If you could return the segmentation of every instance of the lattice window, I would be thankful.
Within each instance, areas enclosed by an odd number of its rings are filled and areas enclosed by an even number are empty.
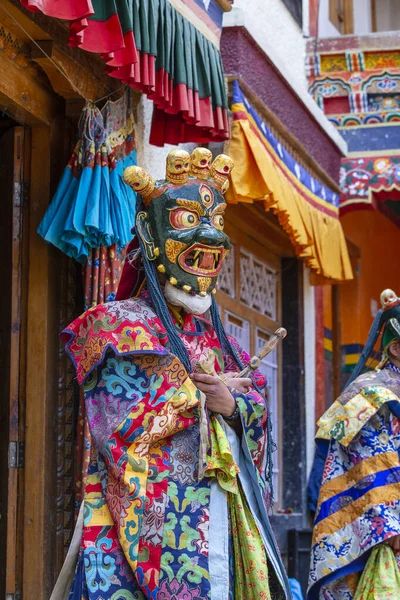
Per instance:
[[[231,297],[235,298],[236,279],[235,274],[235,248],[232,243],[230,251],[223,262],[223,265],[219,276],[218,283],[218,288],[225,293]]]
[[[235,238],[235,245],[225,260],[219,278],[218,290],[222,292],[217,298],[221,308],[226,332],[237,340],[241,347],[252,356],[256,354],[280,324],[280,262],[279,257],[260,244],[259,240],[248,238],[246,234],[232,226],[231,237]],[[282,415],[280,414],[281,400],[280,380],[278,374],[278,365],[281,350],[279,346],[274,352],[267,356],[262,363],[260,369],[267,379],[267,391],[271,413],[274,440],[280,449],[273,454],[273,478],[275,505],[279,507],[282,493],[281,475],[282,469],[281,461],[282,457],[279,440],[280,424]]]
[[[269,403],[269,407],[272,423],[272,433],[273,439],[278,448],[280,447],[279,440],[279,409],[278,362],[277,348],[261,362],[259,370],[266,378],[267,382],[267,386],[266,390]],[[279,499],[279,451],[273,452],[273,481],[274,495],[275,499]],[[256,353],[258,353],[271,336],[271,334],[261,329],[257,328],[255,337],[256,347]]]
[[[225,310],[225,326],[226,332],[237,340],[241,347],[243,349],[250,354],[250,323],[246,320]]]
[[[278,282],[276,273],[267,265],[251,254],[241,250],[240,259],[240,299],[243,303],[274,320],[277,318],[277,286]]]

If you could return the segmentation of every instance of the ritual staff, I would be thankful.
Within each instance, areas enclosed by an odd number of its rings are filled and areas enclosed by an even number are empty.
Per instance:
[[[252,378],[235,377],[249,358],[224,331],[213,295],[219,272],[231,245],[224,231],[225,194],[233,161],[221,154],[211,163],[211,152],[199,147],[190,154],[176,149],[167,156],[166,180],[156,182],[142,168],[129,167],[124,174],[125,181],[137,192],[137,210],[134,240],[129,249],[116,301],[96,306],[74,321],[63,333],[67,351],[75,366],[78,381],[83,387],[93,446],[81,516],[83,531],[76,534],[76,553],[72,548],[67,563],[76,566],[71,584],[65,569],[58,583],[68,590],[70,600],[229,600],[289,600],[292,594],[268,519],[268,480],[265,476],[268,439],[268,417],[265,398],[259,391],[266,383],[260,375]]]
[[[396,554],[400,548],[400,300],[392,290],[385,290],[381,295],[382,308],[376,316],[366,344],[348,386],[318,422],[317,444],[325,448],[326,461],[314,523],[308,600],[352,600],[355,596],[362,598],[356,588],[366,585],[369,565],[360,584],[360,579],[369,558],[374,559],[378,550],[384,550],[388,559],[384,570],[388,573],[390,558],[395,566],[393,577],[385,583],[386,594],[374,593],[374,585],[382,585],[377,574],[371,573],[370,598],[400,599],[399,579],[393,556],[382,543],[387,544]],[[382,333],[382,361],[377,370],[361,374],[380,334]],[[396,559],[400,566],[400,555]]]

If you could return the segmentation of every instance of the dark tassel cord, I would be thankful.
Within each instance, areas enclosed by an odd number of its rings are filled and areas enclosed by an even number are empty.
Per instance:
[[[346,385],[346,389],[363,371],[366,363],[375,345],[380,333],[383,323],[383,310],[379,310],[376,315],[373,323],[370,330],[367,341],[365,345],[358,361]]]
[[[166,330],[169,340],[172,353],[177,356],[184,366],[188,373],[192,373],[192,369],[188,353],[182,341],[179,336],[170,314],[163,294],[159,282],[154,264],[148,260],[142,247],[143,257],[147,283],[147,288],[156,313],[162,322]]]

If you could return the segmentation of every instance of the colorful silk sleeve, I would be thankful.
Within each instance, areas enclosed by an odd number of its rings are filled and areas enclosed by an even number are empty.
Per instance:
[[[100,477],[106,502],[87,525],[91,527],[102,523],[102,515],[109,515],[104,523],[110,525],[110,516],[123,552],[141,587],[159,572],[161,553],[161,544],[151,546],[151,569],[150,564],[150,549],[140,536],[141,525],[145,506],[157,501],[157,519],[163,521],[165,505],[161,499],[166,498],[170,460],[170,436],[195,424],[199,394],[179,360],[170,354],[165,356],[152,355],[118,356],[108,355],[102,364],[87,377],[84,387],[88,418],[96,449],[105,462],[104,474]]]

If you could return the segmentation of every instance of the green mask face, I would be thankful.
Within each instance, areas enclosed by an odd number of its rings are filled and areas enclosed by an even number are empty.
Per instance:
[[[206,296],[215,290],[218,275],[221,269],[223,261],[230,247],[229,239],[223,231],[224,221],[223,217],[226,206],[223,195],[229,187],[229,176],[234,164],[228,155],[219,154],[213,162],[210,150],[201,147],[194,149],[191,155],[181,149],[172,150],[168,155],[166,161],[166,180],[156,181],[140,167],[128,167],[124,173],[124,180],[136,192],[140,195],[146,208],[136,215],[136,230],[141,239],[148,259],[155,262],[159,273],[170,284],[191,295]]]
[[[146,211],[139,212],[136,219],[136,229],[144,242],[148,258],[155,261],[158,271],[173,285],[191,294],[199,294],[203,296],[210,293],[215,289],[218,275],[221,269],[223,261],[230,247],[229,237],[223,232],[224,222],[223,216],[226,206],[222,193],[208,180],[203,181],[191,178],[182,186],[167,186],[162,194],[152,199]]]
[[[382,339],[382,346],[384,351],[387,352],[389,347],[393,342],[400,341],[400,324],[398,318],[392,318],[386,323]]]

